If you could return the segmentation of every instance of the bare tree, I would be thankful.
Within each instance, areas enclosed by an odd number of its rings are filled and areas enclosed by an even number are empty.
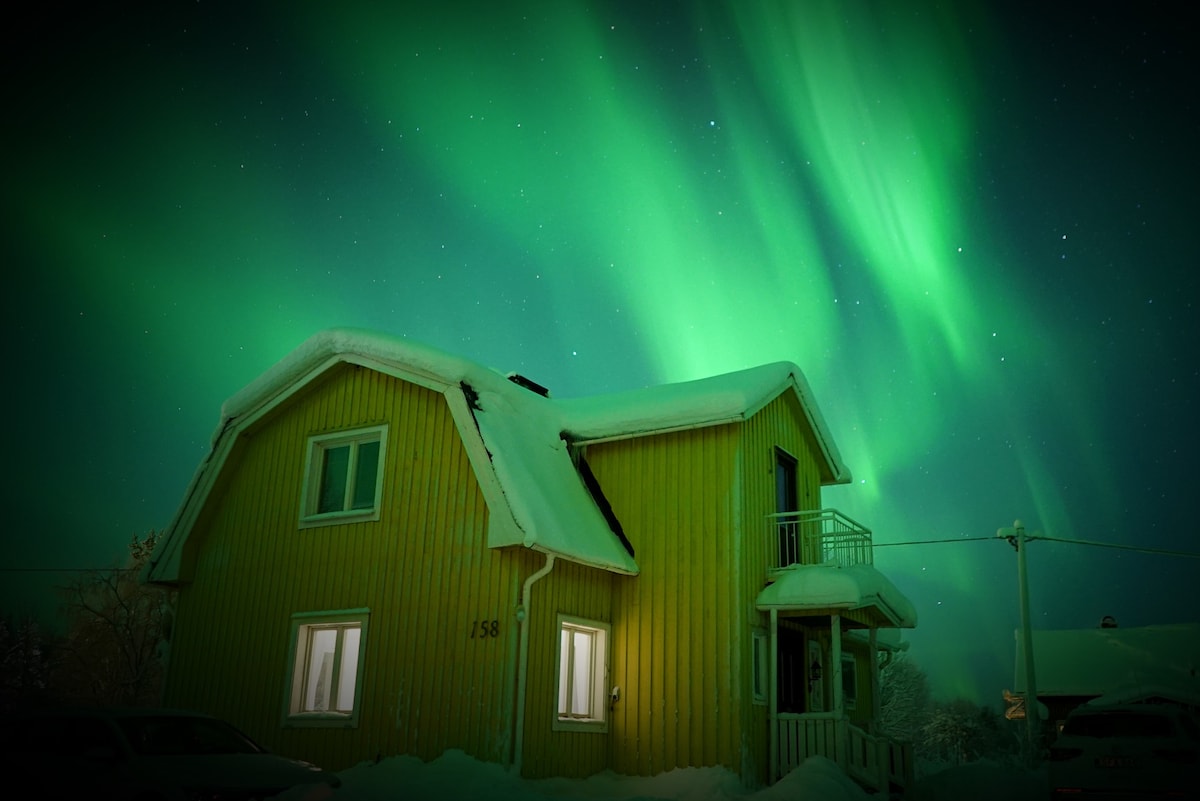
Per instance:
[[[33,617],[26,617],[19,620],[11,616],[0,617],[0,713],[9,712],[21,706],[39,703],[48,692],[53,648],[53,638],[45,632]]]
[[[129,544],[129,557],[124,567],[88,572],[61,589],[67,621],[67,632],[53,673],[53,691],[60,699],[81,703],[128,705],[154,705],[160,702],[163,668],[160,652],[172,598],[165,589],[140,583],[139,575],[155,546],[159,533],[152,531],[142,538],[134,536]]]
[[[1017,758],[1017,741],[1012,735],[1011,721],[1004,720],[993,710],[965,699],[958,699],[946,702],[936,702],[929,718],[922,730],[922,744],[925,758],[957,764],[962,764],[986,758],[994,761],[1011,762]]]
[[[931,700],[928,678],[922,669],[904,651],[893,656],[881,672],[880,681],[881,699],[880,730],[888,736],[898,740],[915,742],[920,739],[921,732],[931,713]]]

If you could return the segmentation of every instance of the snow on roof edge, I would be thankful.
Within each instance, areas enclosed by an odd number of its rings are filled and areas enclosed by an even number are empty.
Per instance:
[[[565,431],[577,442],[625,438],[745,420],[781,394],[791,389],[795,393],[820,448],[829,464],[833,483],[849,483],[851,477],[802,370],[793,362],[780,361],[689,381],[651,386],[602,395],[556,400],[563,412]]]

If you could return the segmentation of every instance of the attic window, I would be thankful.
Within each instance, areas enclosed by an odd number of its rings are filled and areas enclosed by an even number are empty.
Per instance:
[[[386,425],[309,437],[300,524],[304,527],[367,520],[378,520],[386,437]]]

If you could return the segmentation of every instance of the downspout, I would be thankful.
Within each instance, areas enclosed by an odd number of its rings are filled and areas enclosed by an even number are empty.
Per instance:
[[[519,629],[517,684],[517,693],[513,755],[511,769],[514,774],[520,777],[523,757],[523,729],[524,723],[529,643],[528,622],[528,614],[532,585],[551,572],[555,561],[555,555],[547,552],[544,566],[529,576],[523,584],[520,602],[516,612]]]

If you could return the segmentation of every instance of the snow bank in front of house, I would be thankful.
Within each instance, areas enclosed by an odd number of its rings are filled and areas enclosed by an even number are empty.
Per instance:
[[[344,785],[333,794],[335,801],[438,801],[455,798],[485,798],[491,801],[547,801],[551,799],[589,799],[593,801],[862,801],[872,798],[844,774],[834,762],[821,757],[811,757],[772,786],[756,790],[746,789],[732,771],[717,767],[675,769],[649,777],[625,776],[606,771],[584,779],[553,778],[534,780],[517,778],[500,765],[482,762],[454,749],[427,763],[410,756],[392,757],[376,763],[363,763],[340,773]],[[283,794],[276,801],[293,801],[289,794]]]

